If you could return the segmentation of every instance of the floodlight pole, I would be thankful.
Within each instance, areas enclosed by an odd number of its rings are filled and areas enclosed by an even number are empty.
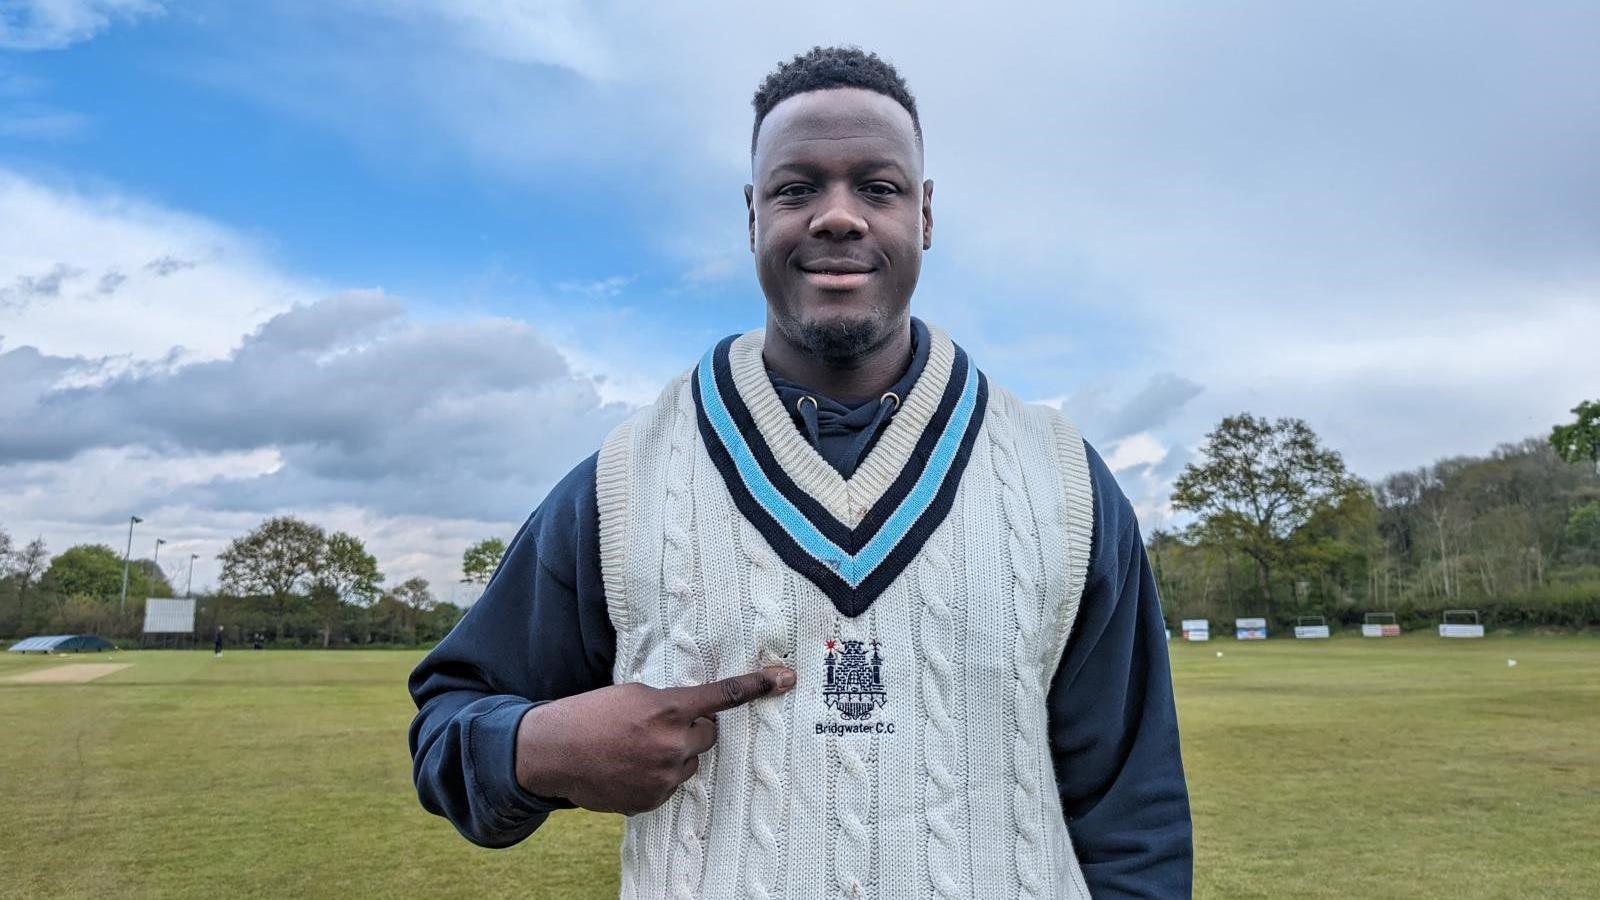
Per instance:
[[[166,540],[158,538],[155,543],[155,546],[153,558],[153,563],[159,570],[159,550]]]
[[[129,563],[131,555],[131,545],[134,525],[143,522],[141,518],[135,515],[130,517],[130,521],[128,538],[124,561],[124,568],[119,609],[119,614],[125,613],[127,591],[129,575]]]
[[[191,597],[192,582],[193,566],[194,561],[198,558],[198,554],[192,553],[190,556],[188,573],[186,585],[185,598]]]

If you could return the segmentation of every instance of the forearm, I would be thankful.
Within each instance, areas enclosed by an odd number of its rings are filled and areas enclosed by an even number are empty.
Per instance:
[[[408,686],[418,710],[409,732],[415,784],[423,808],[447,818],[468,839],[483,846],[505,847],[531,835],[552,809],[570,805],[537,797],[518,782],[516,771],[519,724],[529,708],[609,685],[615,642],[600,581],[592,457],[561,482],[509,544],[503,561],[466,617],[415,667]]]
[[[521,719],[535,705],[522,697],[455,691],[435,697],[420,710],[411,727],[414,781],[422,806],[430,812],[447,818],[465,838],[477,845],[495,848],[507,847],[527,838],[544,822],[550,812],[567,804],[540,798],[522,788],[516,776],[516,746]]]

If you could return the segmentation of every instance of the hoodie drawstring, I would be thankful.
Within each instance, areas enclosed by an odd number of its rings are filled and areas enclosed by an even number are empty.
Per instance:
[[[877,408],[870,423],[856,433],[851,443],[844,470],[847,478],[854,471],[888,419],[897,411],[900,405],[900,397],[892,391],[882,394],[877,402]],[[819,420],[820,405],[813,395],[802,395],[796,399],[796,410],[802,422],[806,436],[813,448],[821,452],[821,424]]]

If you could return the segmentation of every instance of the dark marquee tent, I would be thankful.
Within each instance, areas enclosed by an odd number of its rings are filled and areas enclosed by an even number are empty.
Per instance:
[[[98,652],[114,650],[114,645],[107,640],[96,635],[56,635],[30,637],[18,642],[9,648],[9,652],[32,652],[51,653],[74,652]]]

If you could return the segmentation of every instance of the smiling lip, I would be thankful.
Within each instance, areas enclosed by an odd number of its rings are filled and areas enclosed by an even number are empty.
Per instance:
[[[857,289],[864,286],[875,271],[874,267],[850,259],[820,259],[807,262],[800,266],[807,282],[818,289],[840,291]]]

